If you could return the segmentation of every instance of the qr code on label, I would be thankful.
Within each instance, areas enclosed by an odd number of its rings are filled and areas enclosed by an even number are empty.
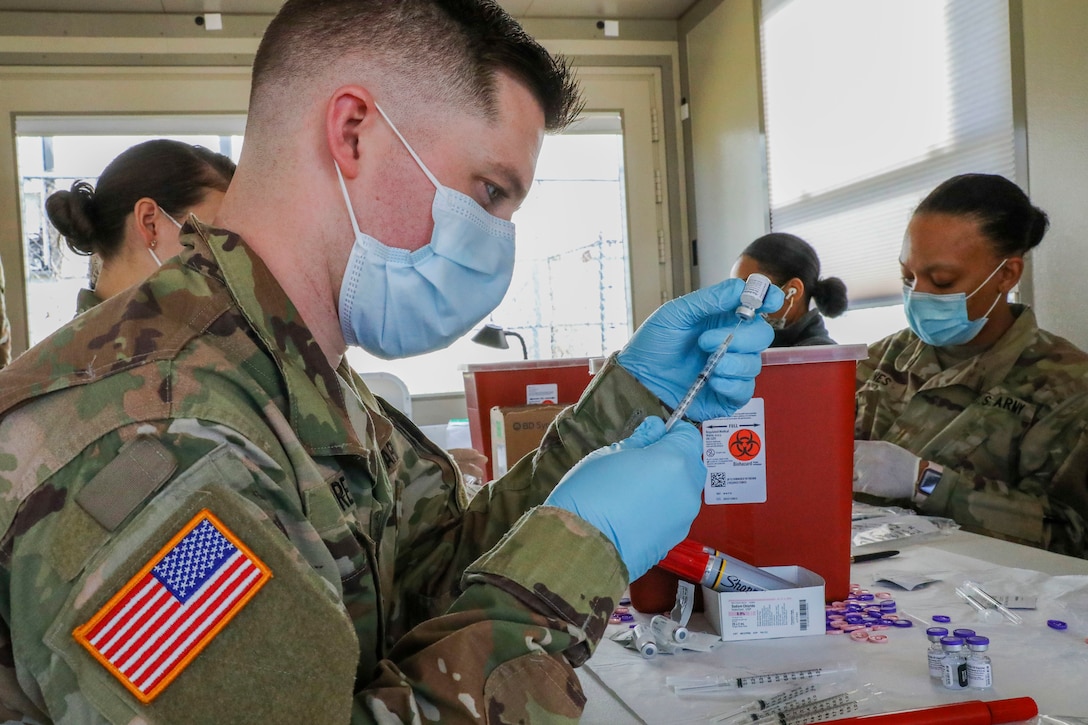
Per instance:
[[[728,482],[727,475],[725,472],[712,472],[710,474],[710,487],[722,487],[726,486]]]

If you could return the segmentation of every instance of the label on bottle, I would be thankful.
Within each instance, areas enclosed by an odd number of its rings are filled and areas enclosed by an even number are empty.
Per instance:
[[[945,688],[952,689],[959,689],[967,686],[967,667],[965,659],[961,656],[955,655],[946,655],[942,661],[942,681]]]
[[[936,679],[942,679],[943,675],[942,661],[944,656],[943,652],[939,650],[930,650],[928,653],[928,664],[930,676]]]
[[[967,667],[968,686],[977,689],[987,689],[992,687],[992,670],[991,663],[980,658],[968,658]]]

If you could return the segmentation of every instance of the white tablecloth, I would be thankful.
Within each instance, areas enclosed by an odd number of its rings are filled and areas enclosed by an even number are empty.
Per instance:
[[[824,635],[721,644],[711,653],[686,652],[647,659],[611,641],[603,641],[580,675],[589,700],[582,722],[615,725],[621,723],[700,723],[753,699],[749,693],[679,698],[664,683],[668,675],[724,674],[733,677],[814,666],[856,668],[856,675],[843,682],[843,688],[861,686],[862,707],[869,712],[889,712],[945,703],[1032,696],[1044,715],[1088,715],[1088,562],[959,532],[947,536],[915,545],[895,545],[902,552],[898,557],[854,565],[851,579],[872,591],[890,591],[901,610],[931,625],[934,613],[951,615],[952,627],[969,627],[990,638],[995,687],[990,690],[947,690],[929,679],[926,654],[929,643],[919,622],[909,629],[888,629],[886,644],[857,643],[845,636]],[[983,619],[953,592],[967,578],[981,583],[989,591],[1024,591],[1038,596],[1038,609],[1018,612],[1025,621],[1015,626],[995,612]],[[906,591],[875,581],[876,577],[899,571],[924,574],[940,581],[921,589]],[[1060,632],[1046,626],[1048,618],[1067,621],[1069,629]],[[691,624],[696,629],[708,629],[698,613]],[[785,689],[781,687],[756,693],[767,694]],[[969,551],[977,556],[966,556],[955,551]],[[1002,560],[1018,566],[999,565]]]

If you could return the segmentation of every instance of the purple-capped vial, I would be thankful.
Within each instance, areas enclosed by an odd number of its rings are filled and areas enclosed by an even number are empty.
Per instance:
[[[944,654],[941,662],[942,668],[942,683],[946,689],[961,689],[967,687],[967,672],[966,657],[964,653],[964,641],[961,637],[945,636],[940,641]]]
[[[975,636],[976,634],[975,630],[967,628],[958,628],[953,630],[952,635],[956,637],[962,638],[966,640],[966,638]]]
[[[970,652],[966,661],[967,667],[968,687],[975,689],[988,689],[992,687],[992,667],[990,658],[985,654],[989,646],[989,638],[982,636],[971,636],[966,639],[967,648]]]
[[[948,635],[948,630],[943,627],[931,627],[926,630],[926,635],[931,644],[927,651],[929,673],[931,678],[940,681],[943,675],[942,664],[944,653],[941,643],[941,638]]]

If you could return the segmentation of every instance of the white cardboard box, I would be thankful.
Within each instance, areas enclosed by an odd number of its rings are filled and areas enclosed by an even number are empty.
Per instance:
[[[724,642],[797,636],[823,635],[825,631],[824,614],[824,579],[810,570],[796,566],[761,567],[763,570],[796,584],[796,588],[748,592],[719,592],[703,587],[705,616]]]

